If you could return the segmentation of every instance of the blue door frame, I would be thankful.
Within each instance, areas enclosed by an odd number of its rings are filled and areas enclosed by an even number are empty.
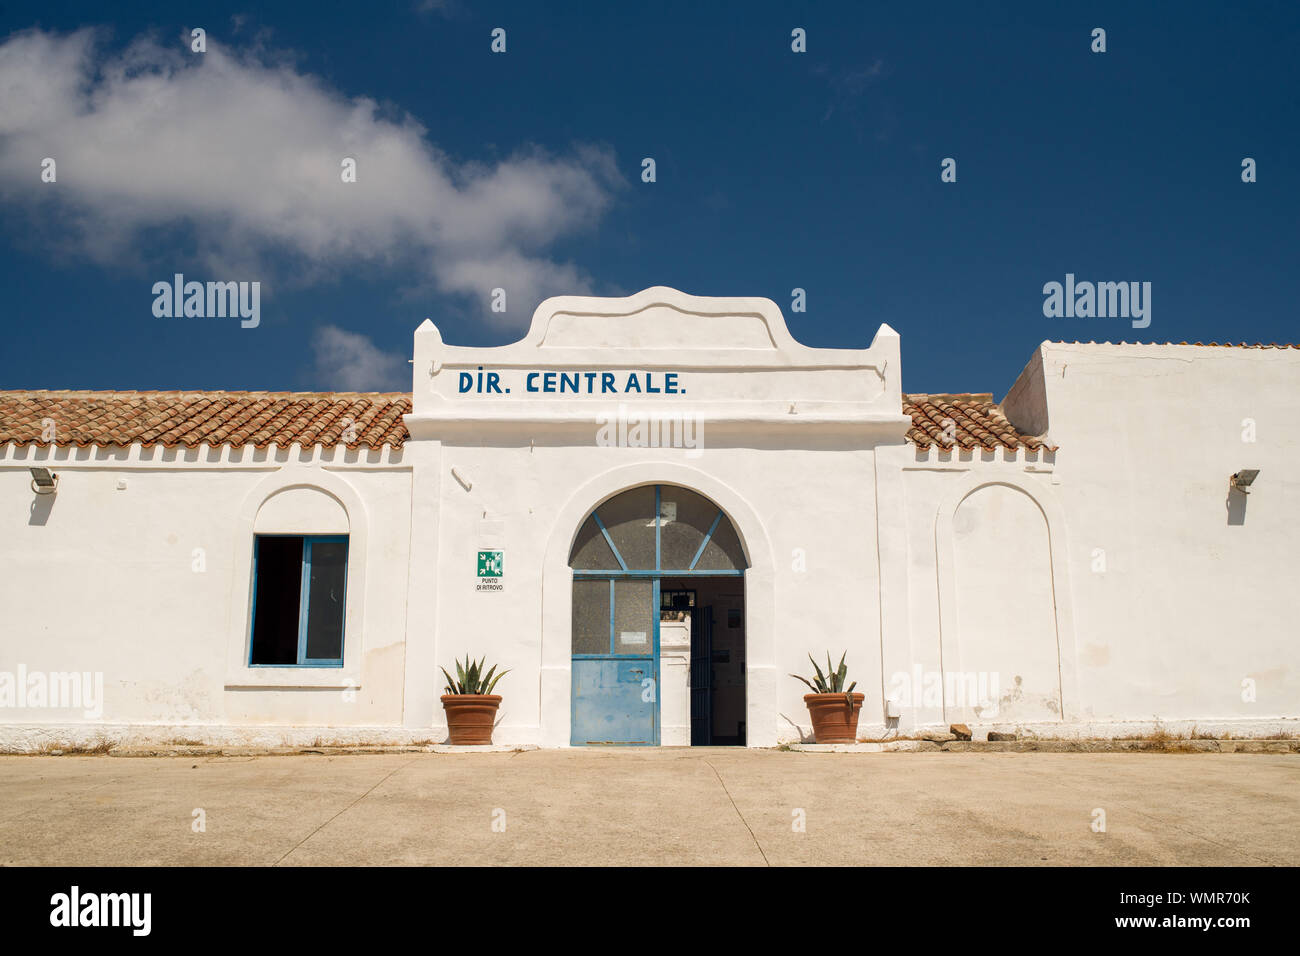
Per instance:
[[[571,654],[571,745],[588,745],[659,746],[661,738],[660,675],[660,591],[662,578],[717,577],[743,577],[744,569],[731,570],[701,569],[696,567],[724,515],[720,508],[687,569],[662,569],[662,486],[655,485],[655,566],[651,569],[630,569],[596,510],[591,513],[619,567],[599,570],[573,569],[573,580],[609,580],[610,589],[609,654]],[[632,579],[651,580],[652,641],[649,655],[618,653],[618,636],[615,632],[616,581]],[[650,680],[651,700],[645,700],[646,680]]]
[[[571,695],[571,744],[579,745],[657,746],[660,741],[659,671],[659,580],[653,579],[650,608],[652,620],[649,654],[618,653],[618,635],[615,631],[617,580],[644,579],[633,575],[609,575],[609,654],[571,654],[572,689]],[[589,580],[602,577],[584,574],[583,578]]]

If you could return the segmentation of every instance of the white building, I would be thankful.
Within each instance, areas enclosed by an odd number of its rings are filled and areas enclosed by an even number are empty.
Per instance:
[[[1294,589],[1300,565],[1300,349],[1279,347],[1043,343],[999,407],[989,395],[904,395],[898,334],[884,325],[866,350],[809,349],[791,340],[778,306],[766,299],[701,298],[658,287],[624,299],[561,297],[543,301],[524,340],[498,349],[449,347],[428,320],[416,330],[411,394],[0,392],[0,750],[121,742],[289,743],[442,741],[441,667],[467,654],[507,668],[496,741],[560,746],[593,742],[776,744],[809,736],[804,686],[790,676],[842,652],[865,700],[860,736],[905,735],[950,724],[1055,736],[1108,736],[1166,728],[1249,735],[1295,731],[1300,705]],[[1231,475],[1257,470],[1253,485],[1233,488]],[[57,476],[52,494],[36,482],[42,468]]]

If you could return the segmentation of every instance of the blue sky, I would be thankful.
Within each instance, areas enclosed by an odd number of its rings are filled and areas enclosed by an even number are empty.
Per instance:
[[[658,284],[701,295],[762,295],[779,303],[797,340],[815,347],[865,347],[882,321],[902,334],[905,391],[1006,391],[1040,340],[1295,342],[1300,180],[1299,4],[1254,4],[481,3],[215,4],[7,4],[0,11],[0,270],[5,345],[0,388],[408,389],[411,331],[428,315],[452,344],[493,346],[518,338],[541,297],[556,293],[625,294]],[[236,319],[155,318],[152,285],[179,272],[188,279],[261,282],[260,326],[244,330]],[[1069,274],[1090,281],[1151,282],[1150,327],[1135,330],[1126,318],[1045,318],[1043,285]],[[339,161],[357,159],[358,182],[341,184]],[[494,287],[507,289],[507,313],[488,310]],[[191,28],[207,30],[207,53],[190,51]],[[493,28],[506,29],[506,53],[490,52]],[[957,182],[941,183],[941,161],[956,159]],[[1241,182],[1242,158],[1257,161],[1257,182]],[[642,158],[655,158],[657,182],[641,182]],[[56,182],[40,182],[43,158],[57,160]],[[1093,28],[1106,29],[1106,53],[1091,52]],[[807,53],[791,51],[793,28],[806,30]],[[791,311],[793,288],[806,289],[807,312]]]

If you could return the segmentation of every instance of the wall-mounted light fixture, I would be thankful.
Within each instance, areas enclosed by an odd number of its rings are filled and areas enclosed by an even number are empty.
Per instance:
[[[1243,469],[1230,476],[1230,487],[1241,492],[1243,494],[1249,494],[1248,488],[1252,485],[1259,473],[1259,469]]]
[[[58,475],[43,467],[31,467],[29,470],[32,476],[31,487],[36,494],[43,495],[53,494],[57,491]]]

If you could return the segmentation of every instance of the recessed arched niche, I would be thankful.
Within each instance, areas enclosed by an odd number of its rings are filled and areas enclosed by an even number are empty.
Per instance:
[[[1039,505],[1022,490],[1005,484],[990,484],[972,491],[957,507],[952,518],[953,565],[960,672],[945,675],[945,711],[978,720],[1003,722],[1056,721],[1062,717],[1062,694],[1051,547],[1048,523]]]
[[[258,510],[253,531],[258,534],[346,534],[350,531],[347,511],[338,499],[324,490],[307,486],[295,486],[278,491],[266,499]]]

